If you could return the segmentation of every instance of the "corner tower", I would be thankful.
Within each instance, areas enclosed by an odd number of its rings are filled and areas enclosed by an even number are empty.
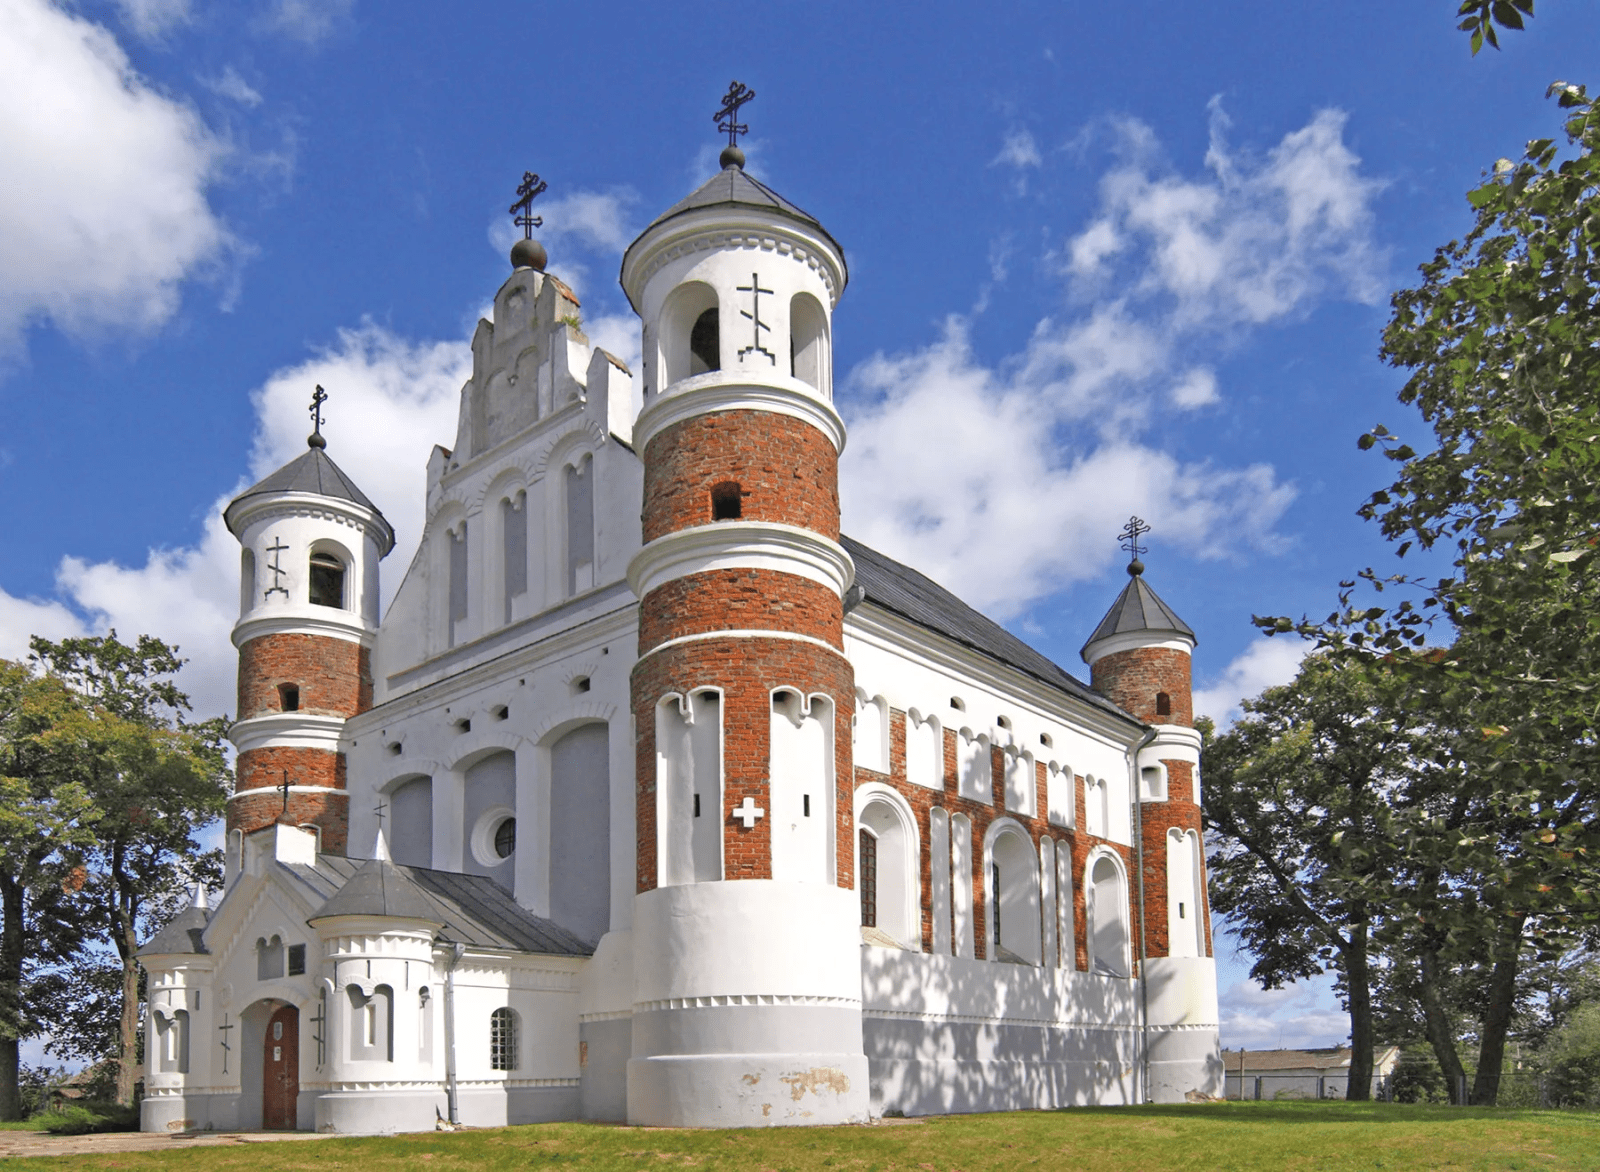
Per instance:
[[[347,850],[348,798],[341,741],[345,721],[372,706],[371,646],[378,624],[378,563],[394,545],[394,532],[381,513],[327,455],[319,419],[305,453],[234,499],[225,509],[225,522],[241,544],[241,607],[231,638],[239,651],[238,718],[229,733],[238,751],[236,787],[226,810],[229,879],[238,872],[244,836],[277,823],[313,828],[324,852],[343,855]]]
[[[1181,1101],[1190,1089],[1219,1093],[1221,1077],[1216,988],[1201,828],[1199,765],[1200,736],[1193,728],[1191,657],[1197,640],[1193,630],[1149,587],[1135,543],[1127,585],[1081,650],[1095,689],[1149,726],[1134,763],[1142,865],[1144,976],[1148,993],[1149,1096],[1155,1101]],[[1129,522],[1136,543],[1141,522]]]
[[[842,597],[854,579],[852,561],[839,543],[837,463],[846,433],[831,398],[831,313],[847,279],[842,251],[817,220],[744,172],[742,153],[730,146],[719,174],[652,223],[625,253],[620,282],[643,321],[644,403],[633,436],[644,463],[643,547],[628,569],[640,606],[639,660],[631,678],[638,776],[633,1045],[628,1074],[629,1122],[689,1126],[833,1123],[867,1118],[867,1065],[862,1048],[859,916],[852,875],[851,728],[854,676],[843,650]]]

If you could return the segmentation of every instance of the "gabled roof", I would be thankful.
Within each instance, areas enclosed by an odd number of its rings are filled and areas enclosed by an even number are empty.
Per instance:
[[[488,878],[383,862],[385,869],[408,882],[407,899],[420,899],[428,914],[411,916],[441,925],[437,935],[441,940],[476,947],[551,955],[591,956],[595,947],[552,921],[535,916],[517,904],[508,892]],[[322,855],[314,865],[281,864],[327,902],[311,918],[323,918],[340,891],[364,869],[379,860],[358,860]],[[331,914],[372,914],[335,911]]]
[[[1245,1073],[1294,1070],[1325,1070],[1336,1071],[1348,1068],[1354,1054],[1347,1046],[1303,1050],[1222,1050],[1224,1065],[1229,1074],[1238,1074],[1242,1053]],[[1399,1048],[1395,1046],[1375,1045],[1374,1050],[1374,1067],[1380,1067],[1398,1057]]]
[[[1183,636],[1194,642],[1198,641],[1192,629],[1167,606],[1144,580],[1142,573],[1135,573],[1128,584],[1084,645],[1084,649],[1101,640],[1115,635],[1138,632],[1169,633]]]
[[[1135,719],[1058,665],[924,575],[844,535],[839,539],[855,563],[855,586],[863,591],[866,600],[1081,699],[1103,710],[1131,720]]]
[[[209,950],[205,946],[202,939],[204,930],[209,920],[209,911],[204,907],[192,905],[178,915],[150,940],[138,950],[138,955],[206,954]]]

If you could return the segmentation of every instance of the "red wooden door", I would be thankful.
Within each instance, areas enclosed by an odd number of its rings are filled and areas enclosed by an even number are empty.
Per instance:
[[[264,1041],[263,1104],[263,1128],[270,1130],[295,1130],[297,1126],[298,1072],[298,1009],[293,1006],[285,1006],[276,1011],[267,1024]]]

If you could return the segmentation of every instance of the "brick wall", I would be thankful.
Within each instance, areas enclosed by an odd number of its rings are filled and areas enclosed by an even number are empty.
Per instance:
[[[240,648],[238,676],[239,720],[281,711],[279,684],[293,684],[299,688],[299,712],[350,717],[371,708],[373,691],[369,649],[357,643],[331,637],[303,634],[268,634],[248,641]]]
[[[671,580],[649,593],[641,606],[639,649],[641,655],[670,638],[728,629],[766,629],[808,635],[842,648],[842,605],[838,593],[818,582],[782,571],[740,568],[708,571]]]
[[[1195,805],[1193,765],[1187,761],[1164,760],[1168,782],[1168,798],[1166,802],[1146,803],[1142,808],[1146,915],[1145,922],[1147,954],[1152,957],[1166,957],[1170,952],[1167,881],[1167,832],[1171,829],[1192,830],[1199,834],[1202,852],[1200,906],[1195,913],[1203,918],[1205,956],[1212,955],[1209,897],[1205,882],[1204,843],[1200,806]]]
[[[1132,649],[1105,655],[1093,664],[1091,670],[1093,688],[1145,723],[1170,724],[1192,727],[1191,658],[1188,652],[1172,648],[1153,647]],[[1171,714],[1159,715],[1155,709],[1158,692],[1166,692],[1171,702]]]
[[[771,878],[770,817],[763,817],[748,829],[730,814],[748,796],[769,813],[771,691],[781,688],[830,696],[835,706],[834,736],[836,884],[853,888],[851,726],[854,703],[854,670],[842,654],[808,643],[755,636],[709,639],[666,649],[639,661],[632,675],[632,703],[636,726],[637,828],[637,889],[644,892],[657,886],[657,863],[655,706],[665,695],[715,688],[723,692],[723,859],[725,880]]]
[[[766,411],[743,410],[709,413],[674,424],[651,439],[645,454],[643,540],[647,543],[667,533],[712,522],[711,488],[721,482],[737,482],[741,489],[742,520],[785,523],[810,529],[836,541],[839,535],[839,509],[836,449],[824,434],[803,420]]]
[[[316,794],[294,793],[290,795],[286,814],[281,791],[261,790],[235,797],[228,803],[227,826],[229,831],[237,829],[248,834],[282,820],[296,826],[314,825],[320,829],[322,852],[343,857],[348,850],[348,794],[342,790]]]

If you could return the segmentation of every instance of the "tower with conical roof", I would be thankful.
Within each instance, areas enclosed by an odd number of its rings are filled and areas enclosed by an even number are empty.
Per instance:
[[[227,806],[229,875],[238,873],[244,837],[277,823],[315,830],[322,852],[345,854],[348,825],[348,798],[341,741],[345,721],[372,706],[370,650],[378,626],[379,562],[394,545],[394,532],[381,513],[326,453],[319,408],[324,396],[320,388],[312,406],[315,423],[306,452],[232,500],[225,511],[225,522],[242,545],[240,615],[231,635],[239,652],[238,717],[229,734],[238,750],[235,791]]]
[[[859,902],[854,892],[851,730],[855,677],[844,652],[842,602],[854,569],[839,541],[838,459],[846,433],[831,396],[830,321],[847,276],[842,251],[817,220],[746,173],[731,132],[721,172],[653,222],[625,253],[620,282],[643,321],[644,405],[632,433],[644,463],[643,542],[628,571],[640,604],[639,660],[631,676],[638,776],[633,1045],[628,1071],[629,1121],[679,1127],[842,1122],[866,1118],[869,1099],[862,1041]]]
[[[1193,727],[1191,656],[1198,639],[1191,628],[1160,598],[1145,579],[1138,541],[1143,525],[1135,517],[1123,534],[1131,549],[1130,580],[1081,650],[1096,690],[1151,727],[1139,749],[1135,765],[1143,918],[1138,945],[1147,996],[1148,1093],[1157,1101],[1179,1100],[1187,1089],[1208,1084],[1196,1074],[1216,1061],[1216,995],[1201,827],[1199,765],[1200,737]]]

